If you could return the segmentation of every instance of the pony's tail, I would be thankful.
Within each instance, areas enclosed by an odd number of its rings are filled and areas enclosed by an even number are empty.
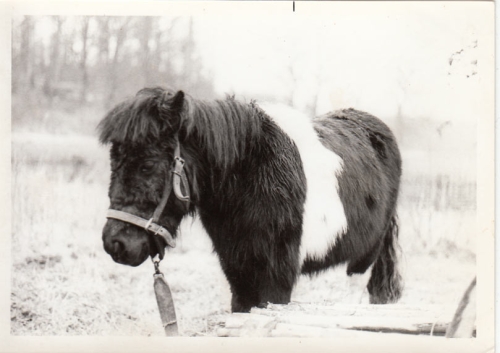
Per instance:
[[[380,253],[373,266],[371,276],[367,286],[370,296],[370,304],[384,304],[397,302],[402,295],[403,287],[403,281],[398,269],[398,260],[400,251],[400,247],[398,243],[398,231],[399,229],[396,215],[394,215],[391,220],[384,238],[384,242]]]

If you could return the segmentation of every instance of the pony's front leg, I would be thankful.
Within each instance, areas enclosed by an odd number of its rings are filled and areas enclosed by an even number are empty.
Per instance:
[[[232,312],[249,312],[252,307],[258,306],[258,302],[255,298],[251,298],[251,293],[246,293],[248,294],[242,293],[238,294],[238,292],[232,285],[231,288],[232,292],[231,309]]]
[[[228,266],[230,264],[223,264],[224,271],[231,287],[232,295],[232,312],[248,312],[253,307],[264,306],[268,303],[281,304],[286,304],[290,302],[292,290],[299,273],[298,260],[293,256],[286,256],[280,257],[268,256],[264,261],[262,257],[249,258],[246,252],[246,261]]]
[[[266,307],[268,303],[279,304],[286,304],[290,302],[293,285],[285,287],[285,288],[277,286],[276,283],[260,283],[259,288],[250,288],[248,285],[243,288],[239,288],[231,284],[232,295],[231,308],[232,312],[249,312],[252,307]]]
[[[268,303],[277,304],[288,304],[291,299],[291,295],[293,287],[293,283],[292,285],[285,288],[280,288],[275,285],[274,286],[266,285],[261,289],[261,294],[260,298],[259,307],[266,307]]]

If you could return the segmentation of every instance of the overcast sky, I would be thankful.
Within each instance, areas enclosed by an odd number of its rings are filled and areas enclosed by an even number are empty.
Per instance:
[[[305,108],[317,97],[317,114],[340,108],[353,107],[368,111],[390,121],[399,112],[407,117],[467,121],[479,113],[478,108],[485,106],[485,79],[492,74],[494,34],[492,5],[486,2],[346,2],[296,3],[296,12],[284,13],[269,10],[269,4],[262,2],[253,5],[258,11],[236,11],[228,12],[200,11],[204,4],[192,3],[183,16],[198,11],[194,18],[195,34],[204,69],[211,72],[216,90],[221,94],[228,93],[247,98],[265,98],[293,102],[296,107]],[[156,11],[150,14],[174,17],[178,15],[173,11]],[[139,11],[124,7],[122,15],[140,15]],[[38,35],[48,40],[50,31],[40,26]],[[155,7],[140,6],[150,13]],[[219,8],[224,9],[227,3],[218,2]],[[178,8],[183,3],[174,3]]]
[[[391,118],[401,109],[406,116],[429,116],[441,119],[470,119],[470,114],[476,114],[484,93],[480,88],[488,59],[485,55],[493,52],[493,31],[490,8],[466,2],[428,3],[388,2],[382,4],[341,2],[329,4],[319,16],[300,15],[301,11],[277,17],[262,15],[196,17],[196,31],[201,54],[205,65],[212,70],[218,92],[234,93],[248,97],[267,95],[279,99],[288,99],[293,88],[295,105],[306,106],[318,92],[318,114],[334,109],[351,106]]]

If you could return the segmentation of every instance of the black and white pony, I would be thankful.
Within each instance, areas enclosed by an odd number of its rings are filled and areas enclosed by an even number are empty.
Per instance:
[[[99,125],[100,141],[111,145],[110,212],[132,215],[148,225],[111,214],[103,230],[104,248],[116,262],[136,266],[144,262],[148,256],[163,255],[165,247],[174,243],[179,224],[185,215],[197,213],[212,242],[232,292],[232,311],[245,311],[264,303],[288,303],[299,274],[312,274],[340,264],[347,264],[347,275],[363,273],[372,266],[368,288],[371,303],[387,303],[397,301],[401,295],[402,283],[397,267],[398,257],[398,228],[396,218],[396,206],[401,173],[401,158],[394,136],[383,122],[369,114],[351,109],[331,113],[312,119],[290,107],[252,102],[244,103],[231,98],[213,101],[200,101],[185,94],[160,88],[145,88],[109,112]],[[181,196],[190,190],[190,198]],[[176,193],[170,193],[173,183]]]

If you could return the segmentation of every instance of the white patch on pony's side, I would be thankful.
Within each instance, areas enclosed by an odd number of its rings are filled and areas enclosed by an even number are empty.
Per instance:
[[[259,105],[283,131],[291,138],[298,148],[301,157],[305,175],[307,180],[307,193],[304,207],[303,226],[303,232],[301,240],[300,258],[301,264],[306,257],[315,260],[322,260],[326,255],[328,250],[335,244],[337,240],[347,229],[347,221],[342,203],[338,193],[338,181],[337,177],[341,174],[343,161],[338,155],[324,147],[312,125],[312,121],[304,114],[287,106],[279,104],[259,103]]]

